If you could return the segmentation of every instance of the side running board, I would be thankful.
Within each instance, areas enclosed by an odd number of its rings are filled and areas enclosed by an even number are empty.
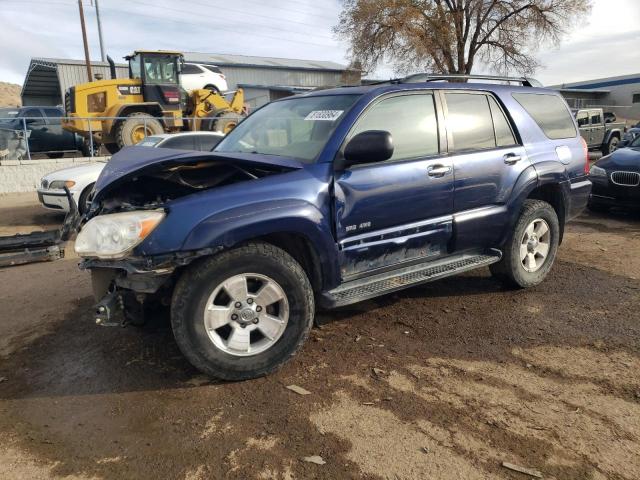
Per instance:
[[[477,254],[464,254],[422,264],[406,267],[381,274],[344,283],[333,290],[323,293],[321,301],[322,306],[329,308],[351,304],[416,285],[432,281],[498,262],[502,257],[502,253],[498,250],[490,250],[490,251]]]

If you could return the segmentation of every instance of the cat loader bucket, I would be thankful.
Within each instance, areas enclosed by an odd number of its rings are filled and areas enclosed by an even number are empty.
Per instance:
[[[65,186],[65,190],[70,207],[63,224],[59,229],[55,230],[25,234],[19,234],[11,236],[0,237],[0,267],[5,267],[41,261],[53,261],[64,257],[64,248],[67,242],[79,226],[82,218],[78,211],[77,206],[72,196]]]

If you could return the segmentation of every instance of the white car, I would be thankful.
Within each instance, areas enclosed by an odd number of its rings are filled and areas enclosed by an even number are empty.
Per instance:
[[[185,62],[180,73],[180,82],[182,87],[188,91],[199,89],[207,89],[215,91],[219,93],[228,91],[228,86],[225,76],[217,66],[209,64],[194,63],[190,62]]]
[[[49,173],[41,178],[40,186],[37,190],[39,202],[46,208],[66,213],[69,209],[69,204],[64,189],[66,185],[81,213],[85,213],[90,205],[91,195],[94,185],[107,161],[101,161],[67,168]],[[172,134],[160,134],[147,137],[140,142],[138,146],[184,150],[211,151],[225,135],[220,132],[183,132]]]

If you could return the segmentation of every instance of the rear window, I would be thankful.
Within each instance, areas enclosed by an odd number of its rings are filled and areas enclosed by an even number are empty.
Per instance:
[[[575,137],[577,134],[572,116],[565,103],[559,96],[550,94],[513,93],[513,96],[535,121],[549,139],[562,139]]]
[[[204,67],[205,68],[210,71],[216,73],[221,74],[222,72],[219,67],[208,65],[203,65]]]

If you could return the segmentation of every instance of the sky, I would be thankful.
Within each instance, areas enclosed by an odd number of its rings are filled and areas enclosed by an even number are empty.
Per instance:
[[[99,0],[105,49],[118,63],[125,55],[136,49],[167,49],[211,53],[239,54],[334,61],[347,64],[348,45],[333,36],[332,28],[337,22],[341,7],[340,0],[134,0]],[[546,85],[640,72],[640,0],[594,0],[592,13],[583,23],[577,24],[567,33],[560,46],[542,45],[536,54],[543,66],[533,76]],[[55,57],[83,59],[83,52],[77,0],[0,0],[0,81],[22,84],[31,57]],[[91,0],[83,0],[89,40],[91,58],[97,60],[100,56],[95,10]],[[394,75],[392,67],[381,65],[370,77],[388,78]]]

